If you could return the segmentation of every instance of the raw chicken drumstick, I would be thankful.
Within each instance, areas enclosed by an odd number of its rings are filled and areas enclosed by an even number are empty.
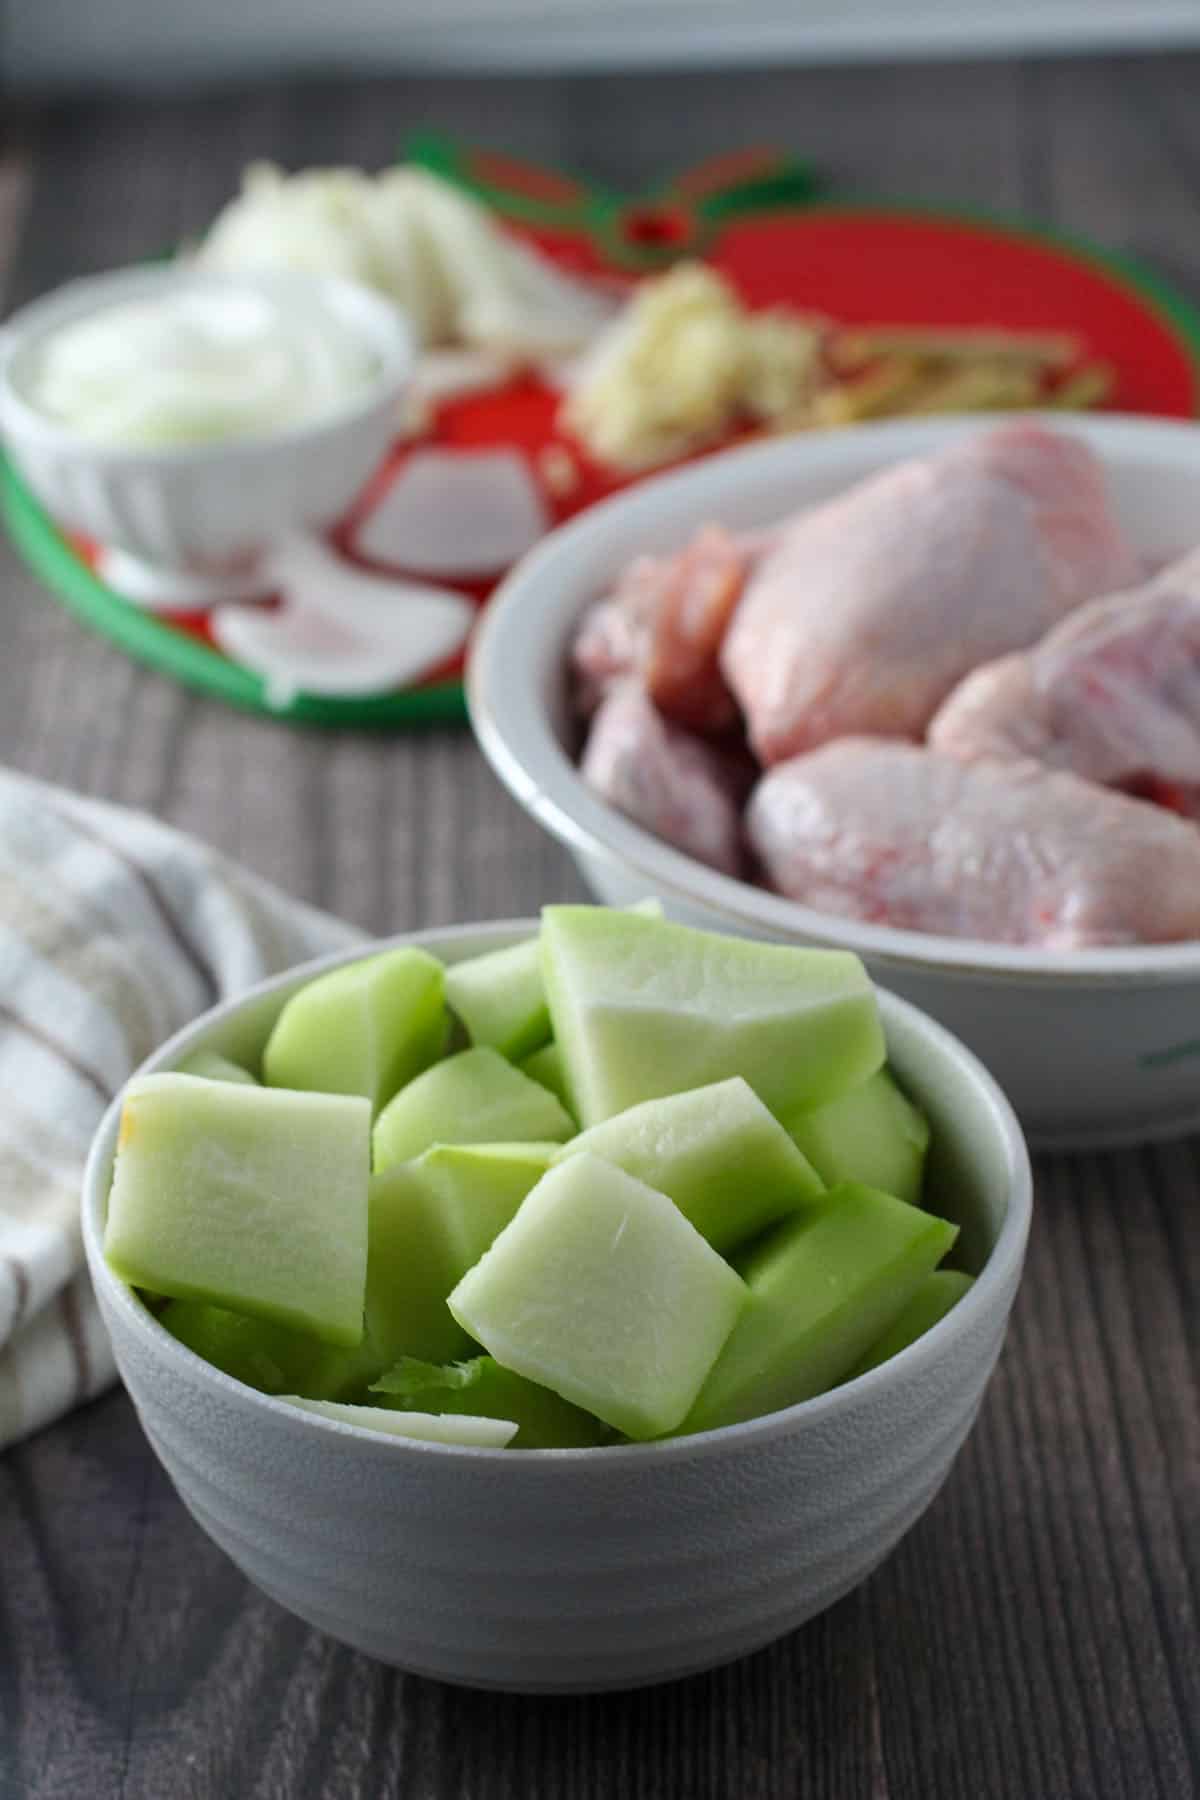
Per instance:
[[[595,715],[581,765],[583,777],[594,791],[637,823],[679,849],[726,873],[738,874],[741,862],[740,804],[748,783],[739,780],[735,758],[663,720],[636,678],[627,678],[610,689]]]
[[[819,910],[908,929],[1063,950],[1200,937],[1200,831],[1162,809],[1027,760],[968,762],[908,743],[850,737],[778,766],[762,777],[746,815],[749,840],[774,888]]]
[[[1111,513],[1099,464],[1085,444],[1033,422],[1012,422],[930,456],[895,465],[782,527],[749,577],[722,646],[720,666],[746,718],[753,747],[763,764],[773,764],[833,738],[859,733],[919,738],[939,703],[968,670],[995,656],[1030,645],[1077,605],[1136,579],[1134,559]]]
[[[1100,600],[1081,608],[1031,650],[990,662],[970,673],[941,706],[930,727],[929,744],[961,758],[1025,755],[1107,785],[1130,787],[1200,819],[1200,554],[1199,550],[1170,565],[1139,589]]]

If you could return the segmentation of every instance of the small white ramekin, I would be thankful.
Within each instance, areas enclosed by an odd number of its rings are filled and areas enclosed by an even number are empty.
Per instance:
[[[566,1692],[642,1685],[700,1670],[764,1645],[835,1602],[879,1564],[932,1501],[970,1429],[999,1352],[1021,1272],[1032,1207],[1029,1161],[1012,1109],[974,1056],[910,1005],[880,995],[890,1061],[934,1127],[926,1202],[962,1225],[958,1253],[979,1278],[948,1315],[898,1356],[823,1396],[758,1419],[676,1441],[576,1450],[495,1451],[410,1442],[324,1419],[246,1387],[203,1361],[168,1334],[103,1260],[103,1229],[119,1124],[120,1096],[101,1123],[84,1178],[83,1229],[90,1272],[120,1370],[151,1443],[192,1516],[260,1588],[303,1619],[377,1658],[452,1682],[522,1691]],[[318,970],[385,946],[360,947],[276,978],[206,1014],[162,1047],[140,1071],[171,1069],[203,1047],[255,1064],[287,996]],[[406,938],[450,963],[524,939],[536,926],[530,921],[463,926]]]
[[[175,265],[117,270],[69,283],[15,313],[0,333],[0,430],[10,459],[59,527],[117,549],[147,565],[193,575],[218,575],[249,566],[269,545],[297,529],[327,527],[340,518],[379,462],[396,429],[400,401],[414,369],[413,339],[405,319],[389,301],[347,281],[300,273],[229,275]],[[322,301],[356,331],[378,360],[375,379],[330,414],[310,424],[255,437],[188,446],[150,449],[100,444],[40,413],[22,388],[29,360],[50,332],[105,307],[175,292],[230,288],[266,290],[275,296],[318,291]]]

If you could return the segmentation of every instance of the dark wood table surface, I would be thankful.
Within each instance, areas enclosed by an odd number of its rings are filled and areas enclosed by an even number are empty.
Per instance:
[[[0,1458],[0,1795],[5,1800],[240,1800],[240,1796],[404,1796],[408,1800],[857,1800],[1048,1800],[1051,1795],[1179,1800],[1200,1790],[1200,1407],[1197,1402],[1200,1140],[1112,1155],[1040,1158],[1036,1228],[1008,1345],[974,1433],[928,1515],[860,1591],[771,1649],[712,1675],[624,1697],[535,1701],[462,1692],[383,1668],[306,1629],[256,1593],[186,1517],[117,1391]],[[380,163],[421,122],[633,188],[722,146],[768,140],[815,158],[843,194],[974,204],[1069,228],[1138,254],[1200,297],[1200,57],[1154,59],[566,80],[332,82],[194,97],[9,107],[0,162],[0,281],[7,307],[73,274],[151,254],[207,221],[249,158]],[[0,546],[0,762],[141,807],[211,840],[291,890],[378,931],[517,913],[581,891],[570,864],[503,795],[462,730],[393,737],[307,733],[237,714],[141,669],[76,624]]]

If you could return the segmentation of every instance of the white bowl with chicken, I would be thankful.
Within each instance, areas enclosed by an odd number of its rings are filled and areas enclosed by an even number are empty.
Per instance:
[[[876,976],[959,1033],[999,1076],[1033,1139],[1044,1145],[1097,1146],[1179,1135],[1200,1127],[1200,564],[1200,429],[1182,422],[1063,418],[908,420],[773,441],[708,459],[609,501],[549,538],[510,575],[479,627],[467,677],[472,722],[485,755],[524,808],[570,849],[588,885],[609,904],[656,892],[679,919],[766,937],[836,945],[858,951]]]

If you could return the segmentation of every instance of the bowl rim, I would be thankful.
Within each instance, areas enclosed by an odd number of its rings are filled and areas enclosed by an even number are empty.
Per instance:
[[[966,973],[996,983],[1088,987],[1169,983],[1184,975],[1200,979],[1200,940],[1071,951],[1051,951],[870,924],[823,913],[708,867],[625,818],[588,788],[551,729],[537,684],[535,662],[544,627],[578,591],[574,567],[604,545],[636,555],[638,531],[652,528],[656,512],[694,494],[694,523],[703,523],[728,487],[743,495],[759,471],[766,478],[793,463],[798,471],[852,466],[876,446],[899,458],[996,425],[997,414],[975,414],[947,420],[895,420],[857,426],[850,432],[798,436],[726,450],[618,493],[548,535],[509,572],[493,595],[471,640],[464,683],[470,721],[480,747],[498,777],[533,818],[573,852],[636,875],[652,890],[683,903],[702,904],[744,931],[820,943],[858,952],[884,967],[937,974]],[[1200,471],[1200,428],[1193,422],[1111,414],[1094,417],[1033,412],[1017,415],[1081,437],[1101,456],[1139,447]]]
[[[573,1471],[603,1458],[607,1467],[656,1465],[735,1452],[743,1446],[770,1441],[930,1368],[995,1307],[996,1297],[1019,1282],[1033,1211],[1033,1178],[1026,1142],[1012,1107],[993,1076],[959,1039],[913,1004],[876,985],[885,1022],[901,1020],[968,1076],[985,1102],[1008,1170],[1008,1204],[1000,1232],[977,1278],[955,1306],[919,1338],[885,1362],[819,1396],[769,1414],[705,1432],[635,1444],[527,1450],[515,1457],[506,1449],[409,1440],[308,1412],[242,1384],[174,1339],[107,1264],[101,1243],[107,1186],[102,1179],[115,1149],[123,1096],[129,1083],[143,1074],[170,1069],[210,1029],[276,992],[363,957],[412,944],[433,954],[462,942],[473,944],[472,955],[529,937],[540,927],[537,919],[517,918],[429,928],[361,942],[297,964],[212,1007],[170,1037],[132,1072],[103,1114],[90,1146],[83,1179],[81,1209],[85,1253],[93,1283],[120,1317],[123,1331],[134,1333],[161,1363],[210,1381],[232,1401],[266,1412],[299,1428],[345,1434],[386,1456],[411,1453],[483,1460],[511,1467],[554,1466]]]
[[[0,328],[0,426],[14,449],[26,443],[122,469],[201,468],[226,461],[233,455],[258,459],[317,440],[398,401],[411,378],[416,362],[416,339],[406,315],[393,302],[364,285],[342,277],[300,270],[220,271],[178,263],[126,266],[68,280],[19,308]],[[289,293],[326,296],[334,310],[349,318],[380,363],[361,391],[307,422],[196,443],[156,446],[107,442],[93,438],[41,411],[23,392],[17,376],[17,362],[36,344],[64,324],[141,296],[192,288],[275,293],[282,299]]]

